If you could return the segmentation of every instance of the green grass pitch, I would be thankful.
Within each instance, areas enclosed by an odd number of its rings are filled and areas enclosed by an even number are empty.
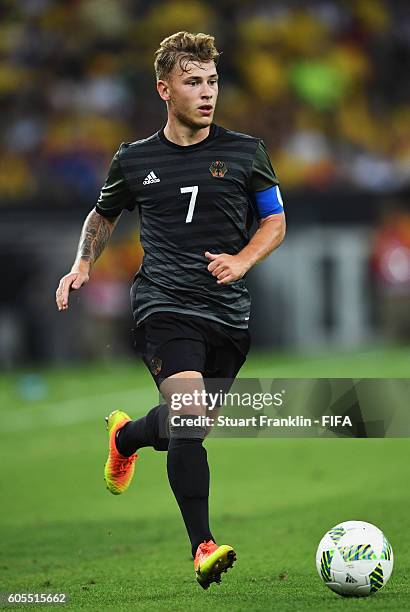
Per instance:
[[[410,540],[409,523],[410,488],[409,439],[363,440],[329,439],[211,439],[206,442],[211,469],[211,512],[213,532],[219,542],[234,545],[239,557],[233,569],[223,576],[222,584],[203,591],[195,582],[185,530],[165,475],[166,454],[143,448],[131,489],[117,498],[106,492],[103,476],[107,440],[103,418],[112,409],[121,408],[138,417],[157,401],[154,386],[145,370],[131,362],[78,367],[72,369],[38,371],[40,382],[15,373],[0,377],[1,520],[0,591],[29,592],[67,592],[70,598],[65,610],[187,610],[204,611],[287,610],[403,610],[409,607]],[[317,545],[324,532],[336,523],[353,518],[373,522],[385,531],[395,551],[395,568],[388,586],[376,595],[365,599],[343,599],[329,591],[316,574],[314,558]],[[281,355],[253,355],[241,372],[242,376],[281,377],[408,377],[410,370],[410,351],[403,349],[306,358]]]

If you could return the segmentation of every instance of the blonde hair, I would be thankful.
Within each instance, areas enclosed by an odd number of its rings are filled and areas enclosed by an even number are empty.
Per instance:
[[[189,62],[193,61],[198,63],[213,61],[217,63],[220,54],[215,47],[214,43],[215,37],[202,33],[193,34],[185,31],[181,31],[162,40],[159,47],[156,51],[154,65],[157,80],[161,80],[166,79],[171,72],[174,66],[178,63],[182,71],[186,73],[186,67]]]

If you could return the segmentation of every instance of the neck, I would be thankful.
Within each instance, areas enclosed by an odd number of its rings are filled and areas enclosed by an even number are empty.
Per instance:
[[[198,128],[185,125],[168,117],[167,123],[164,129],[164,136],[170,141],[181,146],[187,146],[198,143],[207,138],[210,131],[210,126]]]

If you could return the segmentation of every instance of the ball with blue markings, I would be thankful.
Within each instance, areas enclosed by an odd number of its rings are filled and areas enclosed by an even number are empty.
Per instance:
[[[388,540],[381,530],[372,524],[362,521],[346,521],[335,526],[326,533],[319,544],[316,555],[316,566],[320,577],[331,590],[342,596],[352,596],[361,597],[375,594],[386,585],[392,573],[394,560],[392,547]]]

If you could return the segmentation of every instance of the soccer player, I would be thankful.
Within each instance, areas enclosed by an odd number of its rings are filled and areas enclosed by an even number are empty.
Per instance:
[[[285,216],[277,181],[263,142],[260,138],[234,132],[212,123],[218,94],[218,76],[216,66],[219,54],[214,45],[214,36],[179,32],[164,39],[155,54],[157,91],[167,108],[167,125],[150,137],[130,143],[123,143],[114,156],[97,204],[85,220],[75,261],[70,273],[61,279],[56,295],[58,310],[67,310],[70,291],[79,289],[88,281],[91,268],[107,244],[123,210],[139,209],[140,236],[145,255],[131,289],[132,308],[136,324],[135,344],[166,402],[151,409],[145,417],[133,421],[124,411],[115,410],[107,418],[109,452],[105,470],[106,487],[114,494],[124,493],[132,481],[138,449],[149,446],[167,452],[167,470],[169,481],[184,520],[190,541],[197,581],[203,588],[220,581],[221,573],[231,567],[237,555],[229,545],[217,545],[210,529],[208,511],[209,469],[203,441],[208,431],[196,417],[206,415],[206,401],[182,404],[177,425],[168,415],[174,393],[200,394],[215,379],[224,379],[227,390],[244,362],[249,348],[250,298],[243,278],[249,269],[279,246],[285,235]],[[257,218],[258,227],[251,238],[249,232],[251,218]]]

